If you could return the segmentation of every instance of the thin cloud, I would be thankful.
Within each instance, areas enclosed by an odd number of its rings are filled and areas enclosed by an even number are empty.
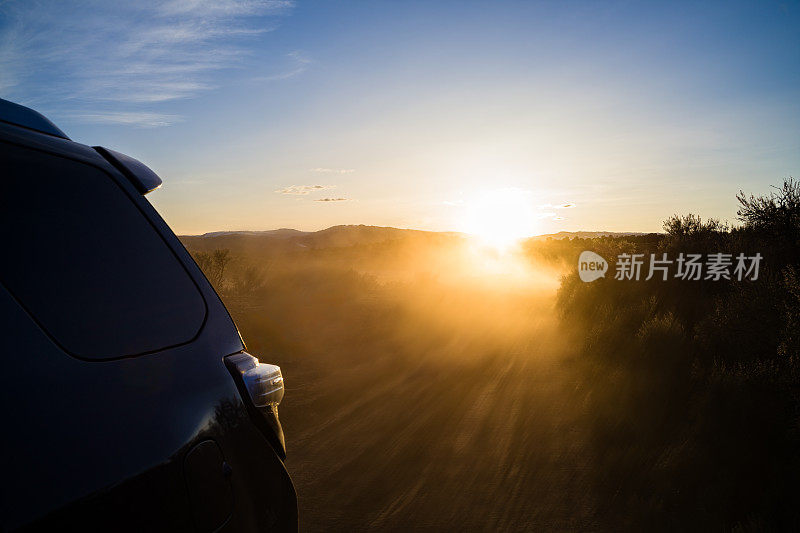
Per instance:
[[[307,195],[313,192],[335,188],[331,185],[293,185],[282,189],[278,189],[274,192],[281,194],[292,195]]]
[[[289,59],[290,66],[286,71],[276,74],[259,78],[266,81],[281,80],[288,79],[303,73],[313,61],[300,51],[293,51],[285,55]]]
[[[572,208],[576,207],[576,204],[567,202],[569,203],[555,204],[544,204],[539,206],[539,209],[565,209]]]
[[[111,124],[126,125],[143,128],[153,128],[167,126],[171,125],[182,120],[180,116],[146,112],[106,112],[102,113],[76,114],[71,117],[90,123]]]
[[[351,200],[348,198],[341,197],[337,198],[322,198],[314,200],[316,202],[334,202],[347,201]]]
[[[347,174],[355,172],[355,169],[342,169],[330,168],[319,167],[310,169],[311,172],[320,173],[328,173],[343,174]]]
[[[290,14],[294,2],[275,0],[150,0],[120,4],[94,0],[77,3],[72,2],[11,0],[0,5],[0,19],[4,20],[0,33],[0,87],[5,97],[40,108],[53,115],[52,108],[63,109],[66,102],[72,111],[60,113],[84,121],[155,127],[173,124],[180,119],[161,112],[159,104],[192,98],[216,88],[213,74],[222,70],[243,67],[256,38],[276,28],[279,16]]]
[[[543,219],[549,219],[553,221],[561,221],[566,219],[557,213],[552,211],[546,211],[548,212],[539,213],[536,218]],[[563,209],[574,208],[576,204],[569,203],[556,204],[558,205],[550,204],[544,204],[539,206],[539,209]]]
[[[171,0],[160,6],[159,11],[166,15],[177,15],[189,13],[203,13],[207,15],[250,15],[265,11],[279,12],[294,6],[294,1],[274,0],[261,1],[253,0]]]

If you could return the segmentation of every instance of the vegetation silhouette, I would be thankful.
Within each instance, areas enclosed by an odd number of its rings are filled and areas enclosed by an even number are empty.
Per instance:
[[[679,280],[622,281],[604,278],[590,284],[581,283],[574,272],[564,277],[558,297],[560,314],[578,339],[593,408],[588,411],[597,461],[593,469],[605,520],[631,528],[686,529],[784,530],[800,528],[800,494],[795,486],[800,476],[798,437],[800,294],[800,184],[790,178],[767,196],[738,195],[740,225],[733,227],[691,214],[671,217],[664,223],[665,234],[643,238],[609,238],[569,243],[575,261],[581,248],[594,250],[613,263],[619,253],[667,254],[673,259],[681,253],[760,253],[763,257],[758,280]]]

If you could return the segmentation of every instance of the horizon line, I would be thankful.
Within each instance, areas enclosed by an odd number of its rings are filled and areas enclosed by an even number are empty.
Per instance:
[[[267,233],[281,231],[293,231],[301,233],[317,233],[339,227],[362,227],[433,233],[468,235],[474,235],[468,232],[452,230],[436,230],[412,228],[408,227],[385,226],[370,224],[338,224],[316,230],[300,230],[295,228],[283,227],[278,228],[254,230],[255,229],[246,229],[230,230],[226,229],[209,231],[202,233],[175,233],[180,237],[199,237],[216,234],[253,233]],[[664,232],[640,231],[620,231],[598,230],[588,230],[582,229],[573,231],[563,230],[555,232],[532,234],[520,240],[550,235],[582,233],[595,233],[616,234],[635,235],[664,234]]]

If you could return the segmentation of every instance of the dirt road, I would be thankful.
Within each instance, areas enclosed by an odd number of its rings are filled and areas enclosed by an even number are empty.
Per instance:
[[[543,321],[515,344],[461,360],[456,345],[434,347],[415,361],[387,351],[354,361],[329,362],[321,367],[313,356],[282,363],[289,388],[280,412],[289,445],[287,466],[295,481],[299,498],[302,531],[398,530],[403,529],[512,531],[597,529],[589,474],[592,458],[580,414],[584,404],[574,367],[550,321]]]

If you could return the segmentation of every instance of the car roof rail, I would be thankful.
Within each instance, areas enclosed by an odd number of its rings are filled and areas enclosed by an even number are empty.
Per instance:
[[[8,123],[53,136],[69,140],[69,137],[49,120],[41,114],[29,108],[0,98],[0,121]]]

